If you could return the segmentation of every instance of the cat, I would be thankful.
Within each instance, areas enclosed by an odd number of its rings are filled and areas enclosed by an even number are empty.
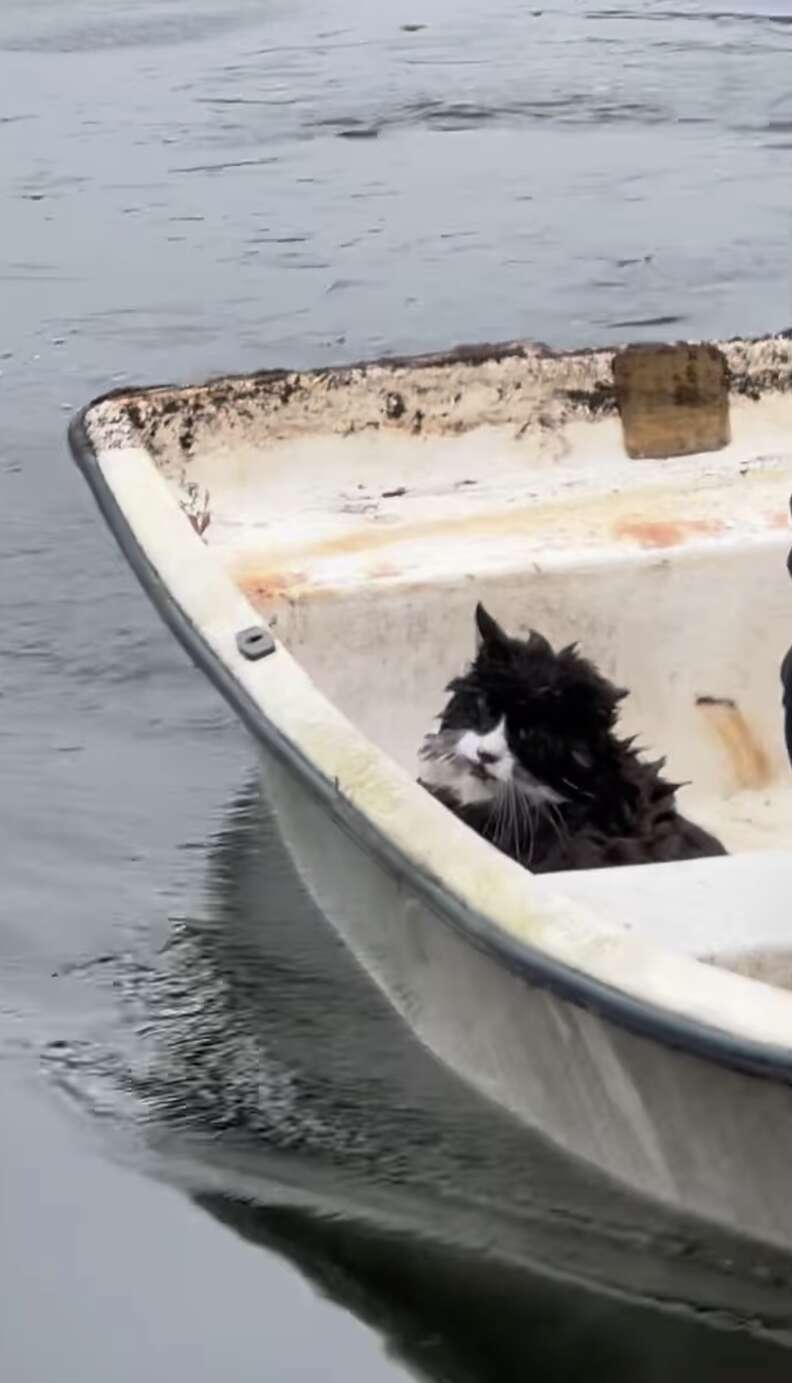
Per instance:
[[[439,719],[439,730],[427,735],[420,750],[422,786],[498,848],[536,873],[686,859],[726,854],[720,841],[678,813],[675,797],[678,786],[660,776],[664,761],[650,763],[641,758],[632,740],[617,736],[618,705],[628,693],[610,683],[574,644],[555,652],[545,637],[533,631],[526,641],[509,637],[480,603],[475,613],[479,650],[470,668],[446,687],[452,695]]]

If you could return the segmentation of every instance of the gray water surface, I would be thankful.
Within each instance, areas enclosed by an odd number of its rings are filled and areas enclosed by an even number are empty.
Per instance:
[[[5,0],[0,9],[0,607],[0,813],[4,874],[0,929],[0,1070],[3,1086],[0,1365],[4,1378],[36,1383],[273,1378],[400,1379],[420,1368],[435,1379],[588,1378],[601,1367],[626,1380],[788,1377],[788,1356],[751,1336],[752,1292],[735,1282],[728,1332],[716,1331],[705,1307],[725,1252],[635,1213],[480,1109],[393,1025],[272,856],[262,878],[260,805],[248,785],[252,751],[240,728],[157,622],[105,532],[63,445],[69,414],[111,386],[286,364],[306,365],[523,335],[557,345],[764,332],[791,326],[792,15],[781,0],[607,4],[442,0],[367,6],[347,0]],[[634,1279],[649,1297],[682,1297],[677,1317],[593,1289]]]

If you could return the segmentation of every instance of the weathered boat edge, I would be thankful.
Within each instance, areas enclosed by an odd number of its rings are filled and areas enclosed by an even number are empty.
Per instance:
[[[625,1031],[747,1075],[792,1085],[792,1052],[776,1045],[734,1035],[633,996],[550,955],[518,937],[507,934],[432,877],[431,873],[410,860],[360,809],[341,795],[305,754],[276,727],[209,644],[165,584],[137,538],[103,472],[86,423],[90,412],[101,403],[136,390],[122,389],[103,394],[77,413],[69,426],[69,447],[126,559],[163,620],[194,661],[226,699],[254,737],[295,774],[299,781],[354,841],[385,866],[393,877],[406,881],[442,922],[452,927],[459,936],[532,985],[595,1014]]]

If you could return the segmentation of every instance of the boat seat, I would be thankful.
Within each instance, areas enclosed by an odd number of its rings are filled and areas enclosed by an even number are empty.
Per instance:
[[[689,861],[561,873],[544,877],[543,882],[624,927],[683,953],[774,984],[792,988],[792,851],[762,851]]]

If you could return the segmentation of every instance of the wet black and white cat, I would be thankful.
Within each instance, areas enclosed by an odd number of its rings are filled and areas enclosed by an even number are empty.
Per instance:
[[[440,717],[439,729],[427,736],[421,749],[421,782],[429,791],[496,846],[537,873],[685,859],[726,853],[720,842],[677,812],[675,795],[678,786],[661,777],[662,764],[643,761],[631,742],[616,735],[617,705],[628,693],[614,686],[573,645],[555,652],[545,638],[534,631],[526,641],[509,637],[480,604],[475,612],[480,647],[471,668],[448,685],[451,697]]]

